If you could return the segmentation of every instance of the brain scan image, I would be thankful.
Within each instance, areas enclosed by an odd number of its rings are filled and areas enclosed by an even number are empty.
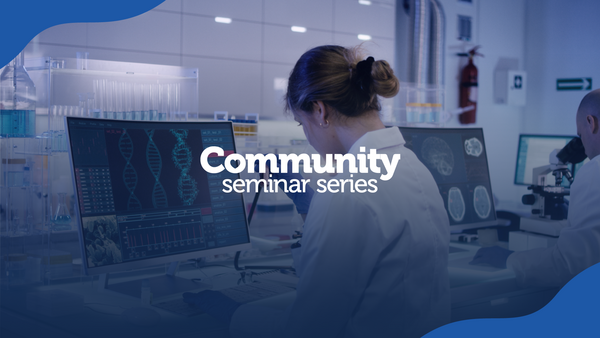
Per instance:
[[[461,190],[455,187],[451,187],[448,192],[448,211],[450,215],[455,222],[460,222],[464,218],[465,212],[465,205]]]
[[[471,156],[478,157],[482,154],[483,150],[483,146],[482,143],[476,138],[474,137],[470,139],[464,141],[465,151],[466,153]]]
[[[477,215],[482,219],[486,219],[489,215],[491,211],[491,201],[487,189],[483,186],[480,185],[475,187],[474,192],[474,207]]]
[[[435,137],[428,137],[423,143],[421,147],[421,153],[426,163],[437,170],[442,175],[447,176],[451,176],[454,166],[454,155],[449,145],[442,139]]]

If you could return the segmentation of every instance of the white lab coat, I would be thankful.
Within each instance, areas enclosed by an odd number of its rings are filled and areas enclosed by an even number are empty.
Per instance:
[[[510,255],[507,261],[507,266],[515,271],[518,283],[523,287],[534,286],[562,286],[577,274],[600,261],[600,156],[596,156],[594,159],[582,166],[576,174],[574,182],[571,187],[570,200],[567,223],[567,227],[562,230],[555,246],[548,248],[528,250],[514,253]]]
[[[377,179],[378,192],[374,193],[315,193],[305,223],[301,247],[292,250],[299,279],[296,298],[293,304],[284,312],[247,305],[240,307],[234,315],[230,331],[233,337],[261,336],[282,337],[418,337],[450,321],[450,298],[447,265],[449,238],[449,221],[437,186],[430,172],[404,144],[404,139],[396,127],[366,133],[352,147],[348,153],[358,154],[361,146],[386,154],[391,159],[393,154],[402,154],[392,180],[384,181],[379,179],[380,174],[354,174],[352,178]],[[334,178],[347,180],[351,175],[345,171]]]

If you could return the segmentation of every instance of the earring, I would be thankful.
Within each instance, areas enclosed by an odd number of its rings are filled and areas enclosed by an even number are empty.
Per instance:
[[[322,127],[328,127],[329,125],[329,121],[327,120],[325,120],[325,124],[322,123],[318,124]]]

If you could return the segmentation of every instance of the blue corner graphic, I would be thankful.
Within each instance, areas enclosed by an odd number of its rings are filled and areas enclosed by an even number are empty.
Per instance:
[[[52,1],[44,0],[3,0],[0,6],[2,17],[0,21],[0,30],[3,34],[0,52],[0,68],[9,63],[36,35],[50,27],[61,24],[80,22],[106,22],[127,19],[141,14],[161,4],[165,0],[88,0],[84,1],[78,0],[56,0]]]
[[[598,337],[600,333],[600,323],[599,318],[600,310],[600,263],[587,269],[578,275],[562,288],[552,301],[543,308],[532,314],[518,318],[488,319],[478,319],[468,320],[452,323],[437,329],[424,336],[425,338],[458,337],[464,338],[475,337]]]

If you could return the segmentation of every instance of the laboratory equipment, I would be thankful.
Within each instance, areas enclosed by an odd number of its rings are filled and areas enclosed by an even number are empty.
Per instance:
[[[72,221],[68,207],[66,201],[66,193],[62,192],[57,193],[58,199],[58,205],[55,213],[52,220],[52,230],[56,231],[60,231],[71,230],[71,221]]]
[[[424,87],[414,86],[410,86],[406,91],[406,126],[433,127],[442,125],[444,122],[442,118],[442,104],[444,97],[444,91],[442,88],[435,86]]]
[[[483,132],[482,128],[421,128],[399,127],[406,142],[405,146],[414,152],[430,171],[438,186],[449,217],[451,231],[458,232],[465,230],[498,225],[493,199]]]
[[[37,99],[35,86],[24,66],[24,54],[22,51],[10,64],[5,67],[0,75],[0,136],[7,137],[30,137],[35,136],[36,106]]]
[[[76,213],[73,182],[70,178],[65,116],[91,117],[98,121],[117,118],[118,111],[122,120],[130,113],[130,103],[135,97],[126,97],[119,86],[123,84],[128,88],[141,88],[142,112],[151,109],[155,111],[153,120],[158,120],[161,96],[168,96],[160,88],[179,86],[179,102],[176,106],[179,111],[198,113],[198,78],[197,69],[169,66],[96,60],[79,58],[79,64],[75,58],[56,59],[47,57],[39,58],[27,58],[24,63],[21,55],[1,71],[3,75],[1,96],[0,161],[0,233],[2,239],[2,263],[6,254],[25,253],[29,258],[39,260],[37,271],[38,279],[48,284],[80,272],[80,258],[78,250],[59,259],[51,255],[55,251],[61,251],[78,245],[79,218]],[[14,108],[15,92],[17,95],[17,110],[30,109],[27,113],[7,115],[4,110]],[[26,133],[3,132],[15,126],[27,129]],[[161,111],[163,120],[167,120],[170,112],[168,106],[166,111]],[[22,75],[28,75],[27,85],[23,85]],[[38,254],[41,245],[48,250]],[[33,101],[34,105],[24,107],[25,103]],[[17,87],[13,86],[16,71]],[[142,114],[142,118],[150,117],[150,114]],[[37,115],[37,133],[34,119]],[[15,125],[13,118],[20,118]],[[41,122],[47,117],[47,125]],[[2,276],[6,273],[2,264]]]
[[[155,123],[148,121],[104,121],[67,117],[71,165],[77,199],[80,244],[83,260],[83,269],[86,274],[103,274],[181,260],[249,249],[251,245],[246,219],[246,212],[241,194],[222,192],[222,179],[238,179],[240,175],[227,173],[209,174],[203,170],[198,159],[203,150],[210,146],[220,146],[227,156],[236,151],[231,122],[184,122]],[[171,272],[166,276],[150,278],[151,291],[157,298],[178,290],[197,289],[199,285],[191,281],[175,277]],[[105,286],[109,289],[140,297],[140,280]],[[214,166],[224,163],[225,157],[209,157],[209,163]]]
[[[569,169],[569,164],[576,164],[583,161],[587,157],[580,138],[576,137],[571,140],[561,149],[555,149],[550,152],[548,159],[548,165],[537,167],[532,169],[532,176],[535,183],[528,187],[533,193],[522,196],[522,202],[526,205],[531,205],[532,215],[529,217],[522,217],[520,228],[523,230],[545,235],[557,237],[562,229],[567,225],[565,220],[567,216],[568,207],[563,197],[570,195],[570,189],[562,185],[563,177],[567,179],[569,183],[573,183],[573,177]],[[548,184],[547,177],[550,173],[555,178],[553,184]]]
[[[7,236],[16,237],[33,234],[47,225],[49,220],[47,216],[49,211],[46,207],[44,195],[47,190],[46,179],[48,172],[46,165],[49,145],[49,140],[47,136],[42,135],[35,137],[14,137],[0,138],[0,152],[2,159],[0,163],[0,196],[2,208],[5,212],[0,215],[0,236]]]

